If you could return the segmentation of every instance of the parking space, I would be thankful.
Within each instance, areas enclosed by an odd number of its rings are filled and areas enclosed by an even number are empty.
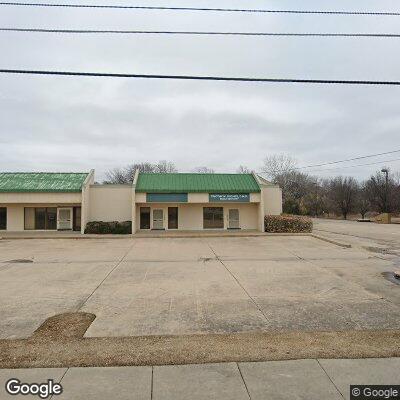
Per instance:
[[[17,338],[29,336],[47,317],[63,312],[82,311],[94,313],[96,317],[85,336],[130,336],[143,335],[238,332],[258,330],[325,330],[399,328],[400,286],[385,279],[381,273],[393,270],[393,261],[358,249],[347,249],[309,237],[281,237],[144,238],[75,240],[71,239],[43,240],[0,240],[0,338]]]

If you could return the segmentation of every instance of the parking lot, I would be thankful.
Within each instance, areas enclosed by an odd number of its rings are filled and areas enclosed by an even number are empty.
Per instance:
[[[292,331],[400,328],[400,286],[385,279],[382,273],[393,270],[393,261],[361,249],[345,248],[310,237],[280,236],[276,237],[247,237],[96,239],[80,240],[67,239],[0,240],[0,338],[22,338],[30,336],[46,318],[59,313],[74,311],[83,311],[95,314],[96,318],[86,333],[87,337],[234,332],[287,330]]]

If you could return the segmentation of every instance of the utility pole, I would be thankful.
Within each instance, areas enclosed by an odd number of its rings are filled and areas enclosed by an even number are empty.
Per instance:
[[[384,210],[387,214],[389,211],[388,199],[389,197],[389,185],[388,176],[389,172],[387,168],[383,168],[382,170],[381,168],[381,172],[385,174],[385,210]]]
[[[315,187],[315,197],[316,195],[315,204],[315,216],[318,217],[318,181],[317,181],[314,183]]]

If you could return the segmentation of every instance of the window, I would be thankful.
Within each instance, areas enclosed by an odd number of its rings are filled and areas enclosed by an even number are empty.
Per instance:
[[[150,229],[150,207],[140,207],[140,229]]]
[[[81,207],[74,207],[73,210],[73,230],[76,231],[80,231],[81,229]]]
[[[168,207],[168,229],[178,229],[178,207]]]
[[[57,230],[57,207],[40,207],[36,208],[32,207],[26,207],[25,210],[25,217],[24,230]]]
[[[203,210],[203,228],[206,229],[223,229],[224,227],[223,212],[223,207],[204,207]]]
[[[6,230],[7,228],[7,208],[3,207],[0,207],[0,230]]]

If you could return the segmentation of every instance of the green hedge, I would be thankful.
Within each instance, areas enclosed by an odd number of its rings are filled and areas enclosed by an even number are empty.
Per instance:
[[[296,216],[288,215],[283,215],[277,216],[267,215],[264,220],[265,232],[282,233],[308,233],[312,232],[313,224],[311,219],[307,217]]]
[[[110,222],[96,221],[88,222],[85,229],[85,233],[92,234],[131,234],[132,230],[132,225],[131,221],[118,222],[116,221]]]

